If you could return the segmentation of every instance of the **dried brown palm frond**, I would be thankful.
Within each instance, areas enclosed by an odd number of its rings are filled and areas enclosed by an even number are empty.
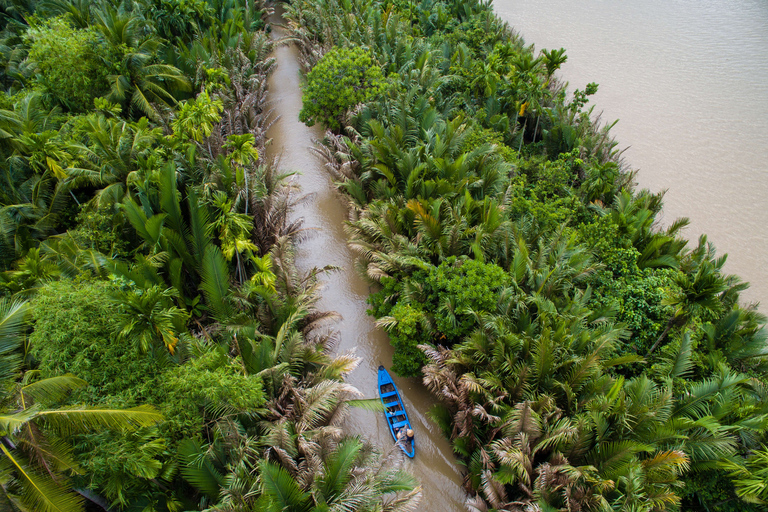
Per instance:
[[[382,504],[382,512],[413,512],[421,510],[422,489],[420,485],[411,491],[405,494],[397,496],[391,499],[385,498]]]
[[[253,173],[255,186],[255,190],[249,194],[249,210],[254,222],[254,228],[251,235],[251,240],[259,249],[262,255],[270,251],[280,238],[287,237],[294,242],[298,241],[301,231],[303,220],[292,215],[294,209],[301,200],[297,194],[298,189],[291,178],[292,174],[279,173],[277,158],[257,167]]]
[[[346,139],[343,135],[338,135],[329,130],[327,130],[322,141],[314,141],[313,151],[320,156],[324,162],[324,166],[331,176],[334,181],[339,182],[350,180],[359,179],[359,173],[360,163],[352,155]]]

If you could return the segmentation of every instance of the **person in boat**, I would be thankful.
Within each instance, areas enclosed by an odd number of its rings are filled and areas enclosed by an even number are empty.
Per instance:
[[[396,439],[397,437],[397,442],[411,442],[413,439],[413,432],[411,429],[407,429],[404,427],[399,429],[395,429]]]

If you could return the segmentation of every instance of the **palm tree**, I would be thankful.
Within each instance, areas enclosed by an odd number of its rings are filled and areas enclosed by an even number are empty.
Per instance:
[[[321,453],[317,471],[309,481],[303,485],[286,470],[273,462],[263,461],[260,465],[263,493],[258,503],[260,509],[274,512],[288,510],[297,512],[318,510],[347,509],[372,512],[376,510],[398,512],[417,510],[420,498],[420,490],[411,476],[397,469],[385,470],[358,438],[350,438],[340,442],[333,450]],[[397,497],[397,493],[407,493]]]
[[[22,359],[19,349],[24,345],[24,332],[30,311],[29,303],[21,301],[10,301],[3,299],[0,303],[0,379],[4,382],[17,378],[21,369]]]
[[[111,48],[114,57],[119,59],[120,72],[108,77],[111,90],[107,97],[111,101],[133,108],[153,119],[158,119],[159,113],[153,104],[169,106],[175,105],[176,101],[174,93],[178,91],[190,91],[191,87],[189,81],[180,70],[172,65],[157,63],[157,56],[161,43],[157,38],[141,36],[142,19],[134,13],[122,13],[110,4],[102,4],[96,12],[97,23],[96,27],[102,34],[105,41]]]
[[[164,289],[159,286],[153,286],[146,289],[119,291],[114,292],[111,298],[119,310],[118,318],[119,330],[117,339],[135,342],[141,352],[145,352],[158,346],[162,345],[173,355],[179,342],[179,333],[184,332],[188,314],[171,303],[171,299],[178,293],[172,288]]]
[[[82,498],[70,489],[67,473],[76,474],[80,471],[72,456],[72,449],[64,440],[77,433],[108,429],[119,430],[133,430],[154,425],[163,419],[152,406],[142,406],[124,410],[80,407],[56,407],[70,392],[86,386],[86,382],[71,375],[66,375],[33,381],[31,372],[24,375],[20,382],[15,381],[19,376],[22,364],[20,353],[23,346],[28,310],[26,303],[1,302],[0,307],[0,367],[4,390],[0,418],[0,493],[6,501],[21,510],[38,510],[42,512],[82,511]]]
[[[227,142],[224,147],[230,151],[226,161],[231,164],[235,164],[237,176],[236,182],[242,189],[244,193],[245,213],[247,215],[250,201],[249,174],[251,165],[257,161],[259,157],[258,151],[253,146],[254,136],[248,132],[247,134],[239,135],[234,134],[229,136]]]
[[[250,235],[254,229],[253,220],[246,214],[236,213],[230,200],[224,192],[217,192],[214,196],[213,200],[216,216],[214,225],[218,230],[223,254],[229,262],[235,256],[237,260],[237,269],[238,281],[242,283],[245,278],[245,269],[241,257],[242,252],[251,257],[258,251],[258,247],[250,241]]]
[[[73,188],[84,186],[96,186],[101,188],[95,193],[94,202],[99,207],[107,206],[121,201],[127,193],[129,183],[139,181],[147,171],[142,168],[142,162],[151,160],[152,150],[161,137],[161,130],[157,128],[150,128],[148,121],[144,119],[134,123],[106,117],[100,113],[88,115],[82,122],[82,128],[85,138],[84,142],[71,144],[69,149],[77,156],[78,164],[67,169],[68,185]]]
[[[722,304],[720,300],[720,294],[726,290],[726,284],[719,270],[724,260],[719,264],[706,259],[698,267],[693,275],[680,272],[675,277],[675,282],[680,289],[664,300],[664,304],[674,307],[674,312],[668,321],[665,329],[645,356],[649,357],[664,339],[672,328],[685,325],[693,318],[700,318],[704,320],[711,320],[722,311]]]

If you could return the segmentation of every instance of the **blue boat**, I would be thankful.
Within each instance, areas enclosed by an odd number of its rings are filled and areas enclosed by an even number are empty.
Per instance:
[[[412,428],[404,407],[404,404],[394,382],[386,370],[383,366],[378,366],[378,385],[380,397],[384,406],[388,425],[393,438],[398,445],[408,457],[413,458],[415,454],[415,439],[410,441],[402,440],[398,441],[397,437],[396,428],[405,431]]]

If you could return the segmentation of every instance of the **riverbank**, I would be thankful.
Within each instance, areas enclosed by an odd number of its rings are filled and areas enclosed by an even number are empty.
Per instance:
[[[302,100],[297,46],[289,44],[277,46],[274,54],[278,64],[268,83],[272,108],[279,118],[266,134],[272,141],[268,151],[268,158],[280,156],[280,169],[297,172],[294,181],[308,197],[295,208],[293,215],[303,221],[305,235],[297,247],[296,264],[303,272],[332,265],[338,269],[322,277],[322,297],[318,303],[319,309],[333,311],[340,315],[340,321],[331,326],[339,337],[334,350],[337,354],[352,353],[361,359],[360,365],[345,380],[361,391],[365,397],[377,397],[377,370],[379,363],[390,367],[393,350],[384,331],[376,326],[372,317],[367,314],[367,300],[371,289],[355,270],[355,256],[349,248],[343,226],[347,219],[347,211],[320,159],[312,149],[325,133],[321,126],[307,127],[298,120]],[[429,512],[463,512],[465,496],[461,486],[462,476],[449,444],[427,414],[434,401],[428,391],[418,380],[397,378],[397,385],[405,401],[417,438],[417,455],[415,459],[403,461],[405,467],[417,477],[422,487],[423,496],[420,509]],[[345,424],[345,430],[354,435],[361,435],[386,455],[394,445],[382,413],[355,409]],[[281,10],[278,5],[271,19],[273,37],[283,37]],[[394,457],[403,457],[396,451]]]
[[[351,245],[378,289],[371,297],[372,310],[394,347],[393,371],[405,376],[420,376],[439,402],[432,414],[466,467],[474,508],[630,509],[651,510],[704,507],[750,509],[738,496],[753,493],[736,478],[760,459],[768,425],[768,407],[751,379],[768,382],[763,316],[739,299],[746,286],[723,270],[724,261],[704,238],[690,248],[680,234],[685,222],[658,229],[662,196],[633,188],[611,133],[594,123],[593,84],[568,97],[554,85],[553,76],[567,60],[565,50],[533,52],[481,2],[399,4],[354,0],[344,3],[297,0],[287,6],[294,34],[311,69],[302,117],[309,122],[326,122],[337,131],[325,135],[330,170],[355,212],[347,228]],[[333,77],[341,77],[365,105],[339,94]],[[746,424],[750,435],[735,434]]]
[[[685,1],[672,3],[648,0],[630,3],[618,1],[575,3],[560,0],[526,3],[509,0],[494,0],[494,11],[539,48],[567,48],[569,59],[560,72],[563,79],[569,81],[573,90],[593,81],[601,85],[594,99],[605,120],[620,120],[612,131],[623,147],[629,147],[624,157],[638,171],[638,185],[653,191],[667,190],[660,223],[668,226],[675,218],[690,217],[691,225],[683,232],[692,242],[705,232],[721,252],[730,255],[724,270],[739,275],[752,286],[742,294],[743,300],[768,303],[768,215],[765,208],[768,186],[768,67],[753,65],[766,59],[768,12],[765,2],[753,1],[734,3]]]

